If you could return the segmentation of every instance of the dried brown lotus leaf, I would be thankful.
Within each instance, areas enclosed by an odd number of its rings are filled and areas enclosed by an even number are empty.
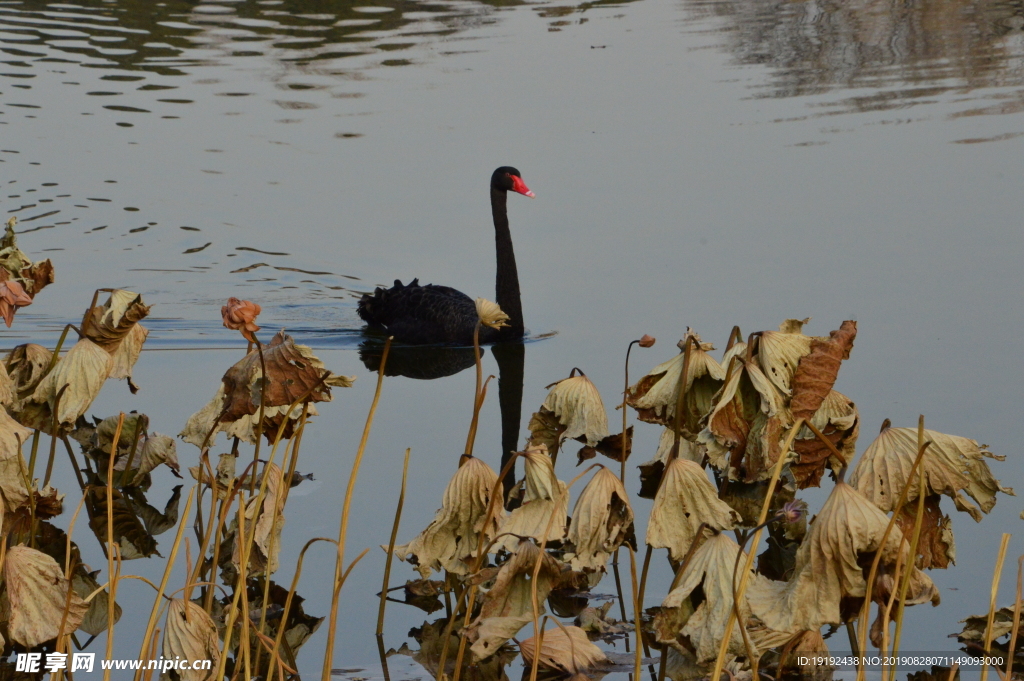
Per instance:
[[[33,298],[46,286],[54,282],[54,271],[53,266],[49,259],[32,263],[28,256],[17,247],[16,236],[12,226],[17,222],[12,219],[7,222],[4,235],[0,240],[0,267],[7,272],[0,272],[0,281],[10,278],[20,283],[28,295]]]
[[[143,303],[141,295],[129,291],[117,289],[111,292],[109,298],[104,304],[91,307],[86,313],[82,323],[82,331],[85,336],[111,354],[115,354],[122,342],[139,322],[148,315],[150,308]]]
[[[502,524],[499,533],[510,535],[500,539],[498,545],[510,551],[514,551],[520,537],[531,537],[539,541],[559,541],[565,536],[568,507],[568,496],[565,483],[556,478],[552,461],[546,452],[546,446],[528,448],[524,453],[525,492],[520,506],[512,511]]]
[[[577,376],[572,376],[554,384],[541,407],[550,411],[566,429],[562,435],[563,439],[578,439],[593,447],[609,435],[606,411],[598,390],[582,372]]]
[[[898,528],[893,528],[885,546],[879,546],[890,519],[849,484],[839,481],[811,525],[807,534],[797,551],[794,577],[788,582],[775,582],[759,576],[748,590],[748,600],[754,613],[771,628],[780,631],[817,630],[824,624],[841,624],[840,601],[845,598],[863,598],[867,589],[862,562],[879,550],[883,551],[881,566],[891,565],[896,562],[897,551],[910,552],[907,544],[901,548],[903,537]],[[938,593],[927,576],[914,567],[914,577],[923,590],[931,589],[927,597],[938,599]]]
[[[777,456],[780,444],[775,436],[785,427],[782,396],[756,364],[738,359],[733,361],[733,369],[716,397],[715,405],[707,418],[707,426],[697,439],[708,448],[709,461],[719,469],[727,472],[729,478],[750,481],[767,477],[766,472]],[[756,455],[747,461],[747,449],[752,439],[764,438],[764,442],[755,442],[751,453]],[[752,433],[756,425],[760,427]]]
[[[200,448],[212,430],[207,445],[213,445],[217,433],[224,432],[228,438],[238,437],[242,441],[251,444],[256,444],[256,427],[259,421],[259,412],[244,416],[234,421],[218,421],[225,404],[224,384],[222,383],[211,401],[198,412],[192,415],[178,436],[187,442]],[[290,405],[264,408],[264,436],[272,442],[277,432],[277,428],[285,417]],[[301,417],[303,405],[296,405],[287,415],[289,421],[282,437],[290,438],[294,430],[294,426]],[[314,405],[309,404],[307,416],[315,416],[319,414]]]
[[[53,558],[42,552],[23,545],[15,545],[7,550],[3,571],[6,589],[5,594],[10,610],[10,618],[7,624],[9,638],[29,649],[56,638],[59,634],[69,634],[78,629],[89,607],[73,590],[62,569]],[[66,603],[70,603],[65,620],[64,615]],[[61,631],[62,620],[65,625]]]
[[[113,492],[113,538],[119,545],[122,559],[127,560],[148,557],[156,553],[157,543],[119,490],[115,488]],[[85,502],[93,504],[89,525],[101,542],[107,542],[107,487],[95,487]]]
[[[1003,459],[989,452],[987,447],[972,439],[925,430],[924,439],[931,442],[925,453],[921,464],[925,479],[926,493],[950,496],[959,510],[968,512],[977,522],[995,506],[997,492],[1013,495],[1013,489],[1002,486],[992,475],[984,458]],[[887,512],[892,511],[905,485],[911,484],[906,498],[908,503],[918,497],[919,479],[908,480],[917,452],[917,428],[885,428],[858,461],[849,482],[881,509]],[[964,497],[964,492],[980,505],[980,511]]]
[[[52,353],[45,347],[35,344],[23,344],[15,347],[7,355],[4,361],[8,373],[14,384],[16,391],[20,393],[34,390],[48,368],[52,358]]]
[[[224,422],[236,421],[247,415],[257,414],[261,404],[262,364],[265,363],[269,385],[264,392],[264,407],[280,407],[289,405],[312,389],[308,399],[312,403],[332,400],[330,388],[319,381],[326,371],[322,362],[315,356],[310,348],[298,344],[282,330],[263,349],[263,361],[255,349],[226,372],[223,378],[226,398],[224,405],[226,410],[220,420]]]
[[[963,630],[955,637],[962,643],[967,642],[984,643],[988,624],[988,613],[971,616],[959,621],[964,624]],[[990,640],[994,641],[1010,633],[1013,628],[1015,609],[1011,606],[1001,608],[995,611]]]
[[[179,598],[170,600],[166,619],[162,652],[165,659],[210,660],[212,669],[217,669],[220,663],[221,651],[217,625],[207,612],[198,604]],[[208,670],[178,670],[177,674],[181,681],[209,681],[212,677],[212,671]]]
[[[27,466],[21,452],[21,447],[31,435],[33,431],[23,426],[10,417],[5,409],[0,408],[0,487],[5,501],[0,506],[6,506],[7,511],[13,511],[28,499],[28,492],[26,485]]]
[[[842,454],[842,460],[836,457],[828,446],[819,440],[807,426],[802,427],[793,443],[793,449],[797,454],[798,458],[790,467],[800,489],[818,485],[827,467],[837,472],[848,466],[855,456],[857,439],[859,434],[859,414],[855,404],[844,395],[832,389],[810,421]]]
[[[686,354],[681,351],[676,357],[655,367],[627,391],[627,403],[636,409],[640,420],[668,425],[673,424],[679,389],[679,382]],[[713,395],[720,387],[725,377],[725,369],[707,353],[714,348],[710,343],[701,343],[698,335],[688,329],[687,338],[693,337],[700,345],[700,351],[692,348],[686,380],[686,394],[684,398],[684,410],[683,429],[691,438],[698,432],[700,419],[711,410]]]
[[[819,630],[801,632],[785,645],[785,654],[780,658],[779,668],[799,671],[802,676],[813,678],[825,671],[832,668],[811,664],[814,658],[829,657],[829,650]]]
[[[286,487],[282,484],[282,470],[275,464],[271,464],[263,470],[266,477],[266,487],[262,502],[256,495],[248,502],[245,515],[246,532],[251,532],[252,523],[256,523],[253,543],[249,558],[249,574],[271,574],[278,569],[281,535],[285,520],[282,510],[282,501],[281,496]],[[239,533],[235,533],[232,562],[236,570],[240,568],[242,549]]]
[[[737,564],[738,544],[724,534],[717,534],[707,539],[694,553],[682,575],[678,586],[667,595],[654,621],[655,639],[681,651],[694,650],[699,664],[716,659],[727,621],[733,609],[733,596],[732,581]],[[743,654],[745,650],[741,630],[734,626],[728,648],[731,654]],[[699,587],[703,590],[704,598],[694,610],[690,596]],[[739,609],[745,623],[750,617],[750,607],[744,601]],[[746,553],[739,557],[739,566],[745,565]]]
[[[758,341],[757,358],[764,373],[783,395],[791,395],[791,384],[801,358],[809,354],[811,350],[812,337],[802,334],[802,326],[811,320],[807,318],[802,320],[788,319],[781,324],[778,331],[764,331]]]
[[[57,417],[58,423],[69,430],[73,427],[78,418],[84,414],[98,395],[113,366],[113,357],[102,348],[83,336],[57,363],[53,370],[40,381],[29,401],[42,405],[47,405],[52,412],[58,392],[66,385],[68,386],[61,395]]]
[[[435,570],[445,569],[454,574],[467,575],[478,548],[478,539],[482,532],[484,543],[496,535],[505,512],[500,501],[493,504],[490,516],[485,518],[497,475],[490,467],[479,459],[471,456],[457,471],[445,489],[442,504],[430,525],[408,544],[394,547],[394,555],[403,560],[413,559],[421,575],[426,578]]]
[[[84,600],[92,595],[81,623],[78,628],[94,637],[108,630],[109,604],[109,589],[104,589],[93,595],[100,586],[94,574],[82,569],[72,575],[72,585],[75,593]],[[114,623],[118,622],[122,613],[122,608],[114,603]]]
[[[138,450],[133,462],[133,468],[136,472],[135,480],[151,471],[163,462],[179,477],[180,468],[177,457],[175,441],[168,436],[155,433],[141,440],[137,446]],[[116,462],[114,468],[118,471],[123,471],[128,463],[126,456],[122,456]]]
[[[17,403],[17,388],[15,383],[11,378],[7,370],[6,365],[0,362],[0,406],[8,406]]]
[[[842,360],[849,358],[857,331],[856,322],[847,320],[842,323],[840,329],[832,331],[828,339],[812,338],[810,354],[801,359],[792,381],[792,399],[790,403],[793,418],[810,419],[833,388]]]
[[[590,641],[583,630],[574,626],[566,626],[544,630],[537,664],[542,668],[565,674],[572,674],[586,669],[590,669],[609,662],[603,651]],[[532,665],[536,650],[536,636],[520,642],[520,650],[527,665]]]
[[[950,518],[939,509],[939,495],[930,495],[925,498],[925,505],[917,552],[916,566],[921,569],[939,568],[944,569],[955,562],[956,556],[955,543]],[[896,513],[896,523],[907,536],[912,536],[916,518],[918,501],[906,504]]]
[[[577,500],[574,507],[567,539],[574,545],[574,552],[566,555],[573,569],[591,572],[602,572],[609,557],[626,538],[634,517],[625,489],[617,476],[609,469],[602,466],[592,478]]]
[[[549,410],[542,407],[539,411],[532,414],[528,427],[531,433],[529,445],[535,447],[544,446],[549,453],[557,453],[560,447],[566,427],[560,423],[557,416]]]
[[[697,537],[698,528],[704,522],[707,526],[702,536],[710,536],[713,531],[731,530],[740,523],[740,516],[718,497],[717,491],[708,479],[705,471],[699,464],[683,459],[675,459],[666,469],[662,483],[652,507],[647,530],[647,543],[654,548],[668,548],[672,560],[680,563]]]

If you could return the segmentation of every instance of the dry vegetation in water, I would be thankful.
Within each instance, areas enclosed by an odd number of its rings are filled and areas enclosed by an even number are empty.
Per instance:
[[[735,329],[719,362],[712,346],[688,329],[676,353],[630,386],[627,366],[620,432],[610,433],[606,407],[592,381],[578,368],[556,383],[529,421],[530,439],[500,473],[472,454],[479,414],[486,395],[478,348],[473,422],[434,520],[408,542],[397,546],[405,478],[390,540],[376,634],[381,634],[389,592],[403,591],[403,602],[443,616],[411,632],[420,646],[390,651],[412,657],[439,680],[504,679],[510,662],[522,654],[525,678],[573,676],[574,681],[647,666],[654,679],[828,676],[830,670],[799,667],[799,657],[828,651],[822,634],[845,626],[856,650],[898,651],[904,607],[939,602],[927,570],[949,568],[956,556],[948,503],[980,522],[1007,489],[992,476],[986,459],[999,458],[973,440],[918,428],[893,428],[889,422],[855,462],[860,420],[855,403],[832,388],[853,346],[857,324],[846,321],[827,338],[803,335],[803,320],[785,320],[779,329],[743,336]],[[148,416],[134,413],[87,417],[90,406],[108,380],[130,379],[148,333],[142,323],[150,311],[139,295],[123,290],[97,290],[79,326],[68,325],[54,351],[31,343],[15,347],[0,364],[0,579],[0,678],[20,678],[6,659],[13,652],[69,653],[104,635],[109,659],[122,612],[116,596],[133,560],[164,560],[165,569],[153,597],[139,658],[212,659],[212,671],[169,672],[172,679],[296,679],[299,652],[318,628],[326,629],[323,680],[329,679],[341,588],[361,555],[345,557],[350,504],[383,383],[388,347],[381,358],[376,390],[345,492],[337,538],[311,537],[298,557],[280,555],[289,489],[304,478],[296,471],[304,432],[317,406],[354,379],[330,373],[312,351],[282,332],[265,344],[258,338],[259,305],[231,298],[222,310],[224,323],[249,341],[247,353],[227,369],[214,396],[188,420],[178,437],[199,450],[194,464],[161,510],[145,497],[155,475],[181,476],[175,438],[151,431]],[[0,312],[7,323],[54,278],[50,262],[32,263],[16,246],[12,220],[0,245]],[[654,459],[640,465],[641,495],[653,499],[642,559],[625,474],[633,438],[626,410],[662,433]],[[996,610],[994,592],[989,614],[968,619],[960,636],[968,650],[1017,651],[1020,587],[1014,607]],[[335,571],[330,611],[308,615],[297,592],[307,549],[318,541],[334,544]],[[83,563],[73,536],[82,510],[107,562],[98,571]],[[575,464],[589,464],[568,483],[557,476],[558,454],[571,439],[580,443]],[[55,465],[70,466],[79,487],[74,503],[50,484]],[[670,584],[647,583],[651,557],[663,548],[675,574]],[[412,564],[420,575],[401,587],[389,587],[392,556]],[[831,484],[831,494],[813,516],[798,495],[801,489]],[[499,327],[506,318],[494,303],[478,299],[480,325]],[[590,592],[611,571],[619,603],[594,601]],[[503,480],[521,458],[524,478],[503,498]],[[187,580],[171,585],[172,569],[184,552]],[[594,642],[625,640],[629,655],[611,653]],[[213,458],[210,451],[222,431],[231,450]],[[287,586],[272,579],[295,560],[293,577]],[[663,597],[660,607],[642,610],[648,592]],[[183,539],[187,525],[194,526],[196,554]],[[655,340],[646,336],[629,344],[650,348]],[[617,464],[612,468],[592,461],[600,454]],[[54,520],[71,510],[63,529]],[[156,677],[143,669],[136,680]]]

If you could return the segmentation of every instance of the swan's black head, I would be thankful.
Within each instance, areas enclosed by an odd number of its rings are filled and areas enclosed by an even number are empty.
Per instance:
[[[496,169],[492,175],[491,182],[491,187],[503,191],[513,191],[522,194],[531,198],[535,197],[534,193],[526,186],[522,179],[519,171],[513,167],[504,166]]]

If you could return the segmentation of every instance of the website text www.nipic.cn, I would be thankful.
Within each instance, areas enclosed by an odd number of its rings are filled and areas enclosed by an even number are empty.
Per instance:
[[[96,653],[18,653],[16,660],[16,672],[56,672],[62,670],[92,672],[95,666]],[[103,670],[154,670],[163,673],[172,670],[184,671],[195,670],[212,670],[212,660],[184,660],[180,658],[171,659],[161,657],[156,659],[147,660],[131,659],[120,659],[100,660],[99,668]]]

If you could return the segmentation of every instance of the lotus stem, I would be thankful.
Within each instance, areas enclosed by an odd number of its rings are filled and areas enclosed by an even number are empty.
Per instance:
[[[727,343],[725,350],[727,352],[732,348],[736,341],[742,340],[743,336],[740,327],[737,325],[733,327],[728,338]]]
[[[80,489],[84,491],[86,485],[81,475],[81,471],[71,445],[66,435],[62,433],[60,436],[62,441],[64,444],[67,451],[77,480],[80,486]]]
[[[255,431],[256,442],[254,452],[254,461],[253,476],[251,479],[249,492],[250,496],[254,493],[255,485],[255,463],[258,461],[262,438],[263,424],[265,413],[265,398],[267,389],[269,385],[269,378],[267,374],[265,360],[262,345],[254,332],[252,335],[258,352],[261,366],[261,376],[260,399],[258,422]],[[285,414],[285,417],[282,423],[286,423],[290,412]]]
[[[33,434],[32,443],[28,468],[29,478],[30,484],[28,488],[30,495],[32,487],[31,482],[34,478],[34,474],[38,448],[41,435],[41,431],[35,430]]]
[[[984,659],[980,677],[980,681],[986,681],[988,673],[988,657],[991,651],[992,632],[996,608],[999,585],[1003,566],[1009,542],[1012,535],[1008,533],[1003,533],[994,571],[990,593],[990,605],[988,613],[984,641]],[[1014,652],[1011,647],[1008,654],[1012,658]],[[1019,609],[1019,601],[1015,607],[1015,611]],[[1016,627],[1016,620],[1014,626]]]
[[[782,446],[772,474],[759,517],[758,526],[765,523],[773,495],[793,440],[805,420],[799,417],[790,429]],[[735,610],[729,615],[711,679],[716,680],[720,679],[733,627],[736,623]],[[759,542],[763,527],[759,527],[754,534],[752,544],[734,601],[739,601],[744,597],[752,567],[755,550]]]
[[[116,582],[114,574],[113,510],[113,471],[116,449],[125,418],[125,414],[121,411],[114,435],[111,454],[108,458],[106,489],[107,551],[109,580],[111,585],[108,600],[108,625],[106,647],[106,659],[112,659],[113,650],[114,610],[114,593]],[[104,681],[109,681],[110,671],[108,668],[104,673]]]
[[[923,521],[926,492],[926,482],[923,470],[919,476],[918,503],[909,556],[907,557],[906,571],[902,576],[900,584],[899,602],[895,622],[895,630],[893,641],[892,654],[897,655],[899,650],[906,593],[916,565],[916,557]],[[924,416],[920,414],[918,426],[918,445],[919,449],[924,447]],[[894,665],[890,673],[890,681],[895,681],[896,670]],[[884,545],[880,545],[878,553],[884,553]],[[894,517],[898,511],[898,510],[894,510]]]
[[[639,598],[638,584],[635,555],[631,546],[626,541],[626,545],[630,560],[631,582],[631,588],[634,611],[634,622],[636,637],[636,644],[634,668],[634,680],[639,681],[642,658],[642,653],[644,646],[644,641],[642,629],[642,604]]]
[[[270,585],[270,560],[274,553],[277,533],[272,531],[269,538],[267,564],[262,577],[263,587],[261,612],[257,630],[257,634],[263,634],[266,622],[266,615],[268,608]],[[278,515],[283,512],[283,489],[289,489],[290,479],[286,483],[284,469],[279,469],[278,484],[279,493],[275,497],[275,501],[272,513],[272,523],[276,522]],[[261,668],[259,651],[257,650],[254,675],[258,677]],[[288,446],[286,446],[285,457],[288,457]],[[266,475],[266,469],[263,474]]]
[[[393,557],[394,548],[403,508],[406,489],[408,467],[411,448],[406,448],[403,466],[403,472],[399,498],[397,504],[393,526],[389,541],[388,550],[386,558],[376,630],[376,635],[381,636],[383,632],[386,604],[386,597]]]
[[[639,590],[638,597],[641,604],[644,602],[649,567],[653,551],[653,547],[648,544],[645,552],[645,556],[639,584]]]
[[[740,623],[741,638],[752,670],[752,679],[758,679],[759,656],[756,655],[756,649],[752,647],[746,627],[742,622],[739,605],[740,601],[736,580],[740,561],[743,554],[743,550],[753,532],[743,532],[734,563],[732,575],[730,581],[732,600],[731,617]],[[759,526],[753,531],[757,532],[766,527],[770,520],[766,520],[763,524]],[[747,570],[749,570],[751,563],[747,563]],[[731,630],[727,633],[731,638]],[[750,554],[753,555],[753,547]]]
[[[626,354],[624,370],[624,374],[625,378],[622,404],[621,406],[623,418],[622,434],[621,438],[622,452],[622,456],[620,476],[620,481],[625,485],[625,476],[627,444],[627,428],[628,422],[627,405],[629,386],[629,362],[631,350],[634,345],[641,343],[641,339],[635,339],[629,343]],[[618,551],[616,551],[616,561],[618,556]],[[623,620],[625,616],[623,613]]]
[[[890,632],[889,628],[890,616],[898,594],[898,589],[894,589],[890,594],[888,601],[884,604],[884,608],[879,604],[879,615],[882,625],[882,644],[879,651],[882,658],[885,658],[889,649],[889,640]],[[901,582],[903,571],[906,567],[904,563],[903,556],[904,551],[898,551],[893,576],[893,583],[897,585]],[[882,679],[888,678],[890,665],[883,663],[882,668]]]
[[[481,399],[480,395],[482,387],[482,365],[479,338],[479,334],[482,323],[478,320],[474,326],[473,341],[475,364],[475,385],[472,416],[471,423],[464,452],[464,456],[468,457],[472,455],[477,425]]]
[[[1017,584],[1014,609],[1014,618],[1009,642],[1008,655],[1005,677],[1007,680],[1012,679],[1011,675],[1014,661],[1021,611],[1022,587],[1024,587],[1024,554],[1018,560]]]
[[[56,443],[58,436],[58,424],[59,404],[61,399],[69,384],[65,384],[55,395],[51,436],[51,442],[48,460],[42,487],[45,488],[49,483],[52,473],[56,452]]]
[[[618,559],[620,547],[617,547],[612,561],[613,575],[616,587],[616,593],[620,607],[620,617],[621,621],[625,622],[627,618],[619,571]],[[626,652],[629,652],[629,640],[627,636],[624,641]]]
[[[143,427],[142,420],[143,416],[139,415],[136,419],[136,428],[131,447],[130,446],[125,468],[120,478],[122,488],[128,484],[134,484],[135,480],[135,475],[131,473],[131,467],[137,450],[138,444]],[[201,511],[201,502],[197,509]],[[126,482],[126,476],[130,476]]]
[[[691,346],[696,345],[699,351],[700,347],[692,335],[687,334],[684,346],[684,359],[679,381],[674,417],[674,443],[665,463],[665,469],[677,457],[680,445],[685,395],[688,387],[688,375],[691,356]],[[660,479],[664,480],[664,470]]]
[[[386,364],[391,345],[392,337],[389,337],[385,344],[378,370],[378,376],[374,395],[351,471],[347,487],[341,516],[332,594],[332,600],[329,618],[329,627],[322,671],[322,681],[330,681],[334,641],[337,623],[337,613],[342,583],[345,546],[351,501],[359,470],[371,430],[375,413],[380,397]]]
[[[140,652],[139,659],[147,659],[147,649],[157,622],[158,612],[162,604],[162,596],[169,580],[184,531],[196,490],[195,485],[190,492],[184,511],[180,516],[176,536],[152,607],[143,639],[143,648]],[[109,602],[114,604],[113,593],[109,597]],[[140,674],[137,670],[134,679],[140,679]],[[110,622],[114,621],[111,616]]]

